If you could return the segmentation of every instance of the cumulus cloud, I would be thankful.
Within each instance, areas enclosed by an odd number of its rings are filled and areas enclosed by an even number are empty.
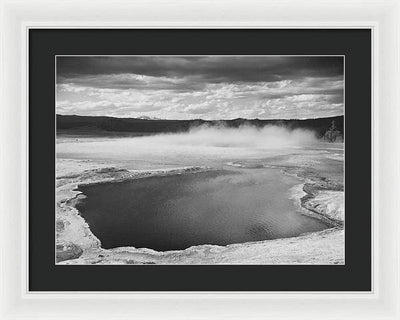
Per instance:
[[[163,118],[188,119],[198,118],[209,119],[227,119],[239,117],[264,118],[300,118],[329,116],[343,114],[343,57],[240,56],[236,57],[217,56],[157,57],[132,56],[128,57],[57,57],[57,113],[67,114],[125,116],[132,117],[146,115]]]

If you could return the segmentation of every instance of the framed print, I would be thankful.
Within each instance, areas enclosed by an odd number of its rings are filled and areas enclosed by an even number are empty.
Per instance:
[[[394,163],[399,160],[398,135],[398,110],[393,109],[398,98],[398,41],[395,37],[399,4],[369,4],[362,11],[355,0],[345,10],[362,22],[355,23],[345,17],[333,24],[340,11],[314,0],[301,8],[309,22],[293,24],[294,10],[284,5],[260,4],[251,8],[235,1],[231,7],[233,20],[214,14],[205,4],[191,3],[187,12],[193,23],[186,23],[170,11],[177,6],[171,2],[165,13],[139,2],[124,7],[100,4],[97,12],[89,1],[74,5],[82,9],[77,13],[71,3],[62,5],[68,24],[52,22],[62,10],[49,5],[45,24],[37,14],[6,2],[3,75],[12,90],[2,90],[5,109],[4,133],[14,138],[5,140],[5,155],[21,160],[4,162],[5,227],[2,233],[4,252],[12,257],[2,270],[4,316],[27,315],[37,306],[43,315],[71,318],[76,313],[60,308],[70,304],[89,315],[119,318],[138,313],[146,317],[197,318],[264,316],[298,318],[294,311],[302,306],[307,319],[317,304],[318,315],[333,309],[333,318],[372,317],[398,318],[398,309],[398,228],[396,183],[399,173]],[[326,23],[317,23],[316,15],[307,11],[312,2],[320,12],[327,12]],[[283,21],[265,22],[285,10],[287,17]],[[15,185],[20,194],[14,196],[6,185]],[[46,310],[39,305],[52,300],[55,304]],[[101,23],[89,23],[86,19],[97,16]],[[155,11],[160,22],[148,22]],[[208,18],[222,23],[205,22]],[[80,15],[91,12],[85,19]]]
[[[52,105],[50,112],[30,113],[30,145],[40,144],[46,148],[39,153],[31,152],[31,190],[43,191],[42,180],[34,177],[48,168],[48,185],[55,189],[55,201],[48,204],[55,209],[55,220],[38,214],[30,214],[30,250],[41,247],[43,255],[30,255],[30,290],[92,290],[98,273],[113,281],[104,286],[112,290],[144,291],[148,290],[233,291],[371,290],[371,226],[369,173],[370,135],[371,30],[362,29],[320,30],[290,29],[259,30],[221,29],[217,30],[173,29],[64,30],[31,28],[29,32],[30,109]],[[55,230],[48,234],[36,229],[44,220],[53,223]],[[261,280],[264,274],[285,275],[292,281]],[[72,268],[78,268],[85,277],[85,284],[70,277]],[[30,213],[39,211],[38,196],[31,194]],[[349,106],[360,104],[366,111],[362,121],[351,120],[359,117],[358,108]],[[363,209],[345,218],[345,212],[355,205]],[[46,113],[52,126],[40,126]],[[43,249],[55,238],[50,253]],[[55,261],[50,265],[42,263],[51,257]],[[45,150],[49,153],[47,164],[43,161]],[[352,179],[346,178],[345,172],[352,172]],[[181,281],[174,279],[179,272]]]

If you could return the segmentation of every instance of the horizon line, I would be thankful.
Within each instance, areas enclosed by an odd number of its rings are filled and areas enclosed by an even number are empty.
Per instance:
[[[62,114],[56,113],[56,116],[67,116],[90,117],[103,117],[119,119],[133,119],[153,121],[161,120],[172,121],[193,121],[197,120],[208,121],[229,121],[241,119],[246,120],[307,120],[324,119],[343,116],[344,118],[344,114],[329,116],[318,117],[310,118],[244,118],[240,117],[227,119],[205,119],[201,118],[183,119],[175,119],[157,118],[153,118],[153,120],[151,116],[128,117],[123,117],[103,115],[90,115],[68,114]],[[147,117],[150,119],[144,119],[140,117]]]

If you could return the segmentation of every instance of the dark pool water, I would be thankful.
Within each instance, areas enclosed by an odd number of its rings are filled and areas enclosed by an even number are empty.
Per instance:
[[[79,188],[87,197],[79,201],[76,206],[89,225],[93,233],[100,239],[103,248],[111,248],[124,246],[145,247],[161,251],[183,249],[194,245],[209,244],[227,245],[228,244],[296,236],[302,233],[321,230],[327,228],[325,224],[317,220],[300,214],[294,201],[290,199],[290,188],[299,183],[297,179],[283,174],[277,169],[259,169],[235,170],[229,171],[225,170],[160,177],[151,177],[123,182],[83,186]]]

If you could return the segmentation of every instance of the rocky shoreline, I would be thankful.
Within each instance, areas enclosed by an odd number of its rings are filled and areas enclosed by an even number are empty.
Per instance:
[[[333,227],[343,228],[344,224],[344,189],[342,184],[334,182],[316,173],[304,168],[281,168],[284,173],[293,174],[306,182],[302,186],[302,191],[306,194],[300,198],[301,207],[305,209],[302,213],[318,219]],[[329,203],[332,199],[337,200],[332,203]]]
[[[283,169],[289,174],[294,174],[304,179],[308,179],[303,186],[304,196],[300,199],[301,205],[308,214],[325,221],[333,227],[319,232],[305,234],[298,237],[234,244],[225,246],[207,245],[196,246],[183,250],[160,252],[145,248],[126,247],[122,248],[106,249],[101,248],[101,243],[91,231],[88,225],[74,206],[74,202],[81,196],[80,192],[75,190],[80,185],[87,184],[115,182],[152,176],[170,175],[199,172],[211,169],[204,167],[190,167],[162,170],[131,171],[121,168],[111,167],[105,163],[81,160],[58,159],[57,164],[57,174],[56,195],[57,199],[56,220],[56,263],[61,264],[344,264],[344,248],[343,209],[338,206],[343,187],[317,175],[313,176],[301,169]],[[324,192],[340,192],[333,197],[331,193],[324,196]]]

